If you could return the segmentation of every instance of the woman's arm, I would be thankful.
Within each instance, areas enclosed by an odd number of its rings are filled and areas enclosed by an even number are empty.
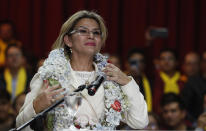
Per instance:
[[[126,123],[131,127],[135,129],[142,129],[147,126],[148,122],[149,122],[148,119],[147,106],[143,96],[139,90],[139,87],[133,78],[132,79],[127,85],[121,86],[122,91],[127,95],[130,106],[129,111],[127,112],[125,112]]]
[[[107,80],[111,80],[121,85],[121,88],[123,92],[127,95],[130,105],[129,111],[127,112],[125,112],[126,122],[128,125],[135,129],[142,129],[147,126],[148,122],[147,106],[143,96],[139,90],[139,87],[132,77],[129,77],[125,74],[118,68],[112,64],[108,64],[104,70],[103,70],[107,76]]]
[[[57,100],[61,99],[65,96],[60,93],[66,90],[62,88],[61,89],[60,85],[49,86],[49,84],[48,80],[45,80],[44,82],[40,79],[39,74],[36,74],[33,78],[30,84],[31,90],[31,92],[27,94],[23,107],[21,108],[16,120],[17,126],[18,127],[24,123],[28,121],[37,114],[44,110],[50,106]]]
[[[31,90],[26,96],[24,104],[20,110],[18,115],[16,119],[16,126],[18,127],[20,126],[31,119],[33,117],[37,114],[36,113],[33,107],[33,101],[36,97],[42,85],[43,81],[39,79],[39,74],[36,74],[31,81],[30,86]]]

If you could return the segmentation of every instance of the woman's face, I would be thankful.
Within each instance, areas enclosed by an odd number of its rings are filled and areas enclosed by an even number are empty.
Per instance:
[[[73,32],[72,30],[72,35],[69,36],[65,36],[64,40],[68,47],[69,46],[72,50],[72,55],[81,55],[79,54],[86,56],[92,56],[99,52],[102,46],[102,41],[100,28],[98,24],[95,20],[87,18],[82,18],[84,19],[79,20],[77,24],[75,26]]]

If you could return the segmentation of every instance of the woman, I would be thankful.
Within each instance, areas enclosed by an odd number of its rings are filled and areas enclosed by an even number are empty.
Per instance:
[[[111,64],[107,64],[104,57],[99,53],[107,37],[107,30],[101,17],[97,13],[86,11],[79,11],[70,17],[63,25],[59,36],[53,46],[54,50],[50,54],[48,58],[44,63],[43,68],[40,68],[38,72],[31,81],[31,92],[27,94],[25,102],[17,118],[17,126],[19,126],[30,119],[38,113],[50,106],[56,101],[66,96],[63,92],[66,90],[70,92],[83,84],[89,84],[94,81],[98,74],[104,72],[107,80],[101,84],[101,85],[94,96],[89,96],[85,89],[81,93],[82,101],[75,116],[74,125],[79,128],[96,129],[114,129],[119,124],[120,120],[125,122],[133,128],[138,129],[144,128],[148,124],[147,107],[142,95],[139,91],[139,87],[132,78],[127,76],[115,66]],[[67,111],[65,105],[54,110],[55,114],[52,124],[52,129],[59,130],[71,128],[68,124],[69,118],[69,113],[61,113]],[[59,81],[61,86],[51,86],[48,81],[51,77]],[[48,71],[52,74],[57,74],[54,76],[48,75]]]

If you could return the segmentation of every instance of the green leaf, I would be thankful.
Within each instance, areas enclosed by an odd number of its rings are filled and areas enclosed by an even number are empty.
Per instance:
[[[51,78],[48,79],[49,81],[50,86],[56,85],[60,83],[56,80]]]
[[[53,129],[53,124],[54,118],[54,114],[48,113],[47,116],[47,127],[48,131],[52,131]]]

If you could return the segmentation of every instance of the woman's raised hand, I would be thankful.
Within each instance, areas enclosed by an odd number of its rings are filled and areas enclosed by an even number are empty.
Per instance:
[[[38,95],[34,100],[33,102],[33,106],[36,113],[36,114],[39,113],[50,106],[56,101],[61,99],[65,96],[59,93],[61,93],[62,92],[66,90],[63,88],[58,84],[59,85],[49,86],[49,82],[48,80],[44,80],[43,85],[41,89],[39,94]]]
[[[126,85],[127,84],[131,81],[131,78],[130,78],[117,67],[115,65],[108,63],[104,70],[103,71],[107,76],[107,80],[111,80],[114,81],[122,86]]]

